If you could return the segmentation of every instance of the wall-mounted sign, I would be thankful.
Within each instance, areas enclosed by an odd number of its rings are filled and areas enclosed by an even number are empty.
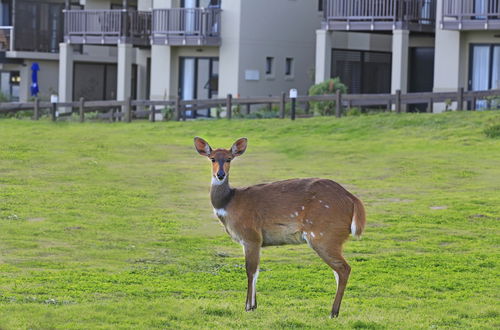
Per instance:
[[[245,80],[250,81],[256,81],[260,80],[260,75],[259,70],[245,70]]]
[[[297,89],[290,89],[289,93],[289,97],[292,98],[296,98],[298,97],[298,93]]]

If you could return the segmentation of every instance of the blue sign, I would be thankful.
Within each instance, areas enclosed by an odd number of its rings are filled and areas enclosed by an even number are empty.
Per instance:
[[[39,64],[36,62],[34,62],[31,67],[32,73],[31,95],[32,96],[37,96],[39,92],[38,81],[38,72],[40,69]]]

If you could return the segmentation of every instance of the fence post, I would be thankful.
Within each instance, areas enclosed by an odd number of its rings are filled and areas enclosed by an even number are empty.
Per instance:
[[[427,107],[427,112],[429,113],[433,113],[433,102],[434,104],[433,100],[432,95],[429,99]]]
[[[57,103],[53,102],[52,104],[51,111],[51,119],[54,123],[56,120],[56,115],[57,107]]]
[[[175,100],[175,105],[174,103],[176,115],[176,121],[180,121],[181,119],[181,115],[182,115],[181,111],[181,107],[180,96],[178,95]]]
[[[463,110],[463,106],[464,92],[464,88],[462,87],[460,87],[457,92],[457,111],[459,111]]]
[[[226,116],[229,121],[232,117],[232,95],[230,94],[227,95],[226,104]]]
[[[111,123],[114,122],[114,108],[112,107],[109,112],[110,115],[109,120]]]
[[[396,90],[396,98],[395,103],[396,109],[395,109],[397,113],[401,113],[401,90],[397,89],[399,90]]]
[[[336,92],[336,109],[335,114],[337,118],[340,118],[341,116],[341,101],[342,103],[341,96],[341,91],[338,89]]]
[[[130,97],[128,97],[126,101],[125,108],[126,122],[130,123],[132,120],[132,105],[131,101],[132,101]]]
[[[84,123],[84,97],[81,97],[79,101],[79,110],[80,122]]]
[[[285,118],[286,106],[286,93],[284,92],[281,93],[280,104],[280,113],[279,115],[281,119],[283,119]]]
[[[38,120],[39,118],[39,105],[40,101],[38,97],[36,99],[35,97],[34,104],[34,113],[33,118],[34,120]]]
[[[156,118],[155,117],[156,111],[156,107],[154,106],[152,106],[150,112],[150,122],[155,122]]]
[[[251,111],[251,104],[249,103],[247,104],[246,105],[246,114],[249,115]]]

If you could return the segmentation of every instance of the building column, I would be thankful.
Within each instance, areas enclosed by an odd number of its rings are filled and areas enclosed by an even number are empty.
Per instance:
[[[176,95],[171,95],[171,86],[170,82],[171,78],[171,63],[172,59],[170,46],[160,45],[151,45],[151,65],[150,100],[160,100],[169,99],[170,97]]]
[[[121,101],[125,100],[131,96],[131,85],[132,73],[133,51],[133,46],[130,44],[119,44],[118,47],[117,79],[117,100]]]
[[[59,54],[59,83],[58,92],[59,102],[73,102],[73,85],[74,77],[73,79],[74,65],[74,54],[73,45],[66,43],[60,43]],[[58,111],[64,112],[71,109],[61,109]]]
[[[468,68],[460,64],[461,59],[460,54],[462,53],[461,46],[461,31],[444,30],[441,28],[439,23],[436,24],[435,40],[434,82],[433,87],[433,92],[456,92],[461,87],[468,87],[461,84],[461,75],[465,75],[465,73]],[[446,107],[445,103],[434,103],[433,111],[438,113],[444,111]],[[441,17],[442,6],[437,5],[436,17]],[[456,104],[455,102],[451,107],[456,109]]]
[[[147,87],[148,82],[147,81],[148,76],[147,69],[147,62],[151,51],[137,48],[136,51],[137,76],[137,86],[133,86],[136,90],[137,99],[141,100],[148,99],[150,95],[146,95]]]
[[[409,30],[393,30],[392,47],[392,62],[391,93],[395,94],[396,90],[401,90],[402,94],[407,92],[408,78],[408,70],[409,48]]]
[[[324,30],[316,30],[316,48],[315,71],[315,83],[317,84],[327,80],[331,78],[332,44],[332,32],[330,31]]]

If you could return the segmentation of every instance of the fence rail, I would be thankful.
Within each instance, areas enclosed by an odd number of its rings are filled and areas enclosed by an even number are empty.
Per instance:
[[[342,94],[338,92],[334,94],[311,96],[299,96],[295,99],[290,99],[284,92],[278,96],[274,96],[255,98],[233,98],[230,94],[225,98],[201,100],[182,100],[178,98],[174,100],[132,100],[118,101],[114,100],[102,101],[85,101],[82,97],[79,101],[51,103],[36,99],[32,102],[24,103],[0,103],[0,114],[13,113],[26,110],[33,111],[33,119],[38,120],[42,114],[49,114],[54,122],[59,117],[69,116],[75,113],[79,114],[80,121],[84,122],[86,113],[93,112],[100,112],[99,118],[104,118],[113,121],[117,119],[129,122],[135,118],[148,117],[150,121],[156,121],[156,115],[166,108],[172,109],[175,120],[185,120],[187,111],[202,110],[215,107],[226,109],[226,119],[231,119],[234,106],[246,106],[246,114],[250,113],[250,105],[263,105],[269,108],[276,104],[279,108],[279,118],[285,118],[287,104],[291,102],[291,119],[295,118],[295,103],[309,104],[311,102],[331,102],[334,107],[333,111],[337,117],[341,117],[347,109],[355,107],[374,107],[396,112],[405,112],[408,105],[417,104],[425,104],[428,112],[433,112],[434,103],[444,103],[448,106],[455,105],[456,110],[465,110],[469,103],[473,110],[479,103],[491,107],[494,101],[497,108],[500,104],[496,99],[500,99],[500,90],[474,91],[465,91],[461,87],[457,91],[436,93],[432,92],[412,93],[402,94],[399,90],[394,94]]]

